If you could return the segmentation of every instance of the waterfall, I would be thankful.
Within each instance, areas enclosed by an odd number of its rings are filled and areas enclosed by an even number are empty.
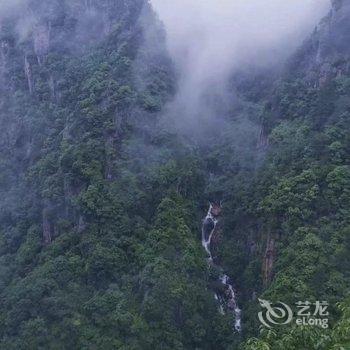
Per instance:
[[[218,221],[217,218],[214,217],[212,213],[213,207],[211,203],[207,214],[207,215],[204,220],[202,230],[202,244],[207,253],[209,257],[209,262],[211,263],[213,262],[212,255],[210,248],[211,241]]]
[[[215,292],[214,297],[218,301],[219,307],[219,312],[224,315],[226,310],[232,313],[234,318],[234,328],[237,332],[241,332],[241,310],[238,305],[237,300],[236,293],[231,280],[229,276],[222,272],[219,277],[219,281],[223,287],[222,290]],[[207,253],[208,255],[208,265],[213,266],[221,267],[215,264],[211,248],[212,239],[217,231],[217,225],[219,221],[218,217],[219,217],[221,210],[221,206],[217,205],[210,204],[208,212],[203,222],[202,229],[202,245]]]

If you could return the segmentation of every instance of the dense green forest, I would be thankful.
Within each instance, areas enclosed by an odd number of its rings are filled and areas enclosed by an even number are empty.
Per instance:
[[[198,137],[173,130],[164,119],[165,106],[173,100],[178,88],[178,74],[167,51],[165,29],[146,0],[29,0],[20,11],[5,11],[0,20],[0,349],[33,350],[41,349],[122,350],[235,350],[307,350],[350,349],[350,43],[350,7],[346,0],[333,1],[332,10],[303,44],[282,69],[248,72],[244,70],[232,75],[227,93],[230,101],[219,124],[209,124]],[[257,317],[260,307],[258,298],[294,305],[298,301],[328,301],[330,328],[290,325],[271,329],[263,328]],[[221,268],[234,280],[242,316],[242,332],[233,330],[231,313],[220,313],[213,292]],[[217,266],[208,265],[206,253],[201,244],[201,228],[210,202],[223,203],[219,229],[212,246]]]

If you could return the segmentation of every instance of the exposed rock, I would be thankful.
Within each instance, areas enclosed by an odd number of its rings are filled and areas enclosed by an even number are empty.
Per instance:
[[[51,225],[49,217],[49,212],[48,208],[44,208],[43,211],[42,215],[43,219],[42,228],[43,226],[43,241],[44,245],[48,245],[51,244],[52,240],[51,227]]]
[[[336,11],[340,9],[343,5],[343,0],[332,0],[332,6]]]
[[[56,84],[53,76],[51,74],[49,80],[49,85],[51,93],[51,97],[53,101],[57,101],[56,90]]]
[[[215,218],[219,216],[220,216],[220,215],[222,211],[222,209],[221,204],[216,203],[212,203],[214,204],[211,204],[210,212]]]
[[[275,257],[275,239],[273,238],[269,235],[267,239],[265,254],[263,260],[263,283],[265,287],[269,285],[271,283],[273,276],[273,269]]]
[[[6,65],[7,59],[7,55],[9,46],[7,41],[4,40],[0,42],[0,82],[3,82]]]
[[[289,71],[298,73],[300,76],[314,86],[322,86],[328,81],[338,76],[349,73],[350,68],[347,62],[350,56],[350,47],[348,43],[350,40],[350,2],[341,0],[332,0],[332,8],[330,12],[321,22],[316,28],[314,32],[292,59],[290,63]]]
[[[51,24],[50,22],[47,24],[43,24],[37,25],[34,31],[33,35],[34,45],[34,49],[39,65],[41,65],[49,51],[50,43],[50,38]]]
[[[80,233],[81,233],[86,229],[86,225],[84,217],[81,214],[79,217],[77,232]]]
[[[29,91],[31,95],[32,94],[34,90],[34,83],[33,79],[32,68],[27,56],[28,55],[25,55],[24,66],[25,74],[27,79]]]
[[[265,126],[262,124],[260,128],[259,137],[257,148],[260,150],[266,149],[268,146],[269,145],[268,134],[265,129]]]

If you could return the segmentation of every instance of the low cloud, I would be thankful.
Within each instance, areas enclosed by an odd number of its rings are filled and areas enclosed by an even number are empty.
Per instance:
[[[286,58],[311,32],[322,16],[326,14],[330,6],[330,0],[180,0],[150,0],[153,6],[166,27],[169,51],[180,73],[179,91],[175,105],[182,108],[182,114],[189,115],[201,112],[199,107],[202,103],[203,96],[211,87],[215,87],[216,91],[220,89],[233,71],[249,65],[262,66],[271,65]]]

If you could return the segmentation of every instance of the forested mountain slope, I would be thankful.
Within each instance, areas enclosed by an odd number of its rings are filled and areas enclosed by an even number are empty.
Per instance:
[[[190,156],[180,164],[166,160],[181,151],[168,135],[155,134],[153,130],[159,109],[174,91],[172,67],[164,49],[164,34],[147,3],[143,1],[28,1],[25,8],[15,9],[1,21],[1,307],[1,348],[6,349],[136,349],[157,348],[161,343],[166,348],[192,347],[196,344],[210,344],[212,336],[219,336],[220,322],[216,321],[216,307],[205,288],[206,271],[200,248],[188,224],[192,224],[185,209],[193,204],[184,199],[180,192],[192,192],[192,183],[200,182],[200,176],[192,169]]]
[[[265,127],[269,132],[269,150],[265,163],[259,172],[253,191],[256,201],[249,203],[251,210],[260,220],[264,238],[263,263],[264,298],[283,301],[292,305],[297,301],[328,301],[330,305],[330,323],[333,328],[340,314],[336,306],[340,301],[345,315],[332,334],[320,328],[296,327],[281,340],[281,335],[265,334],[266,343],[246,348],[264,348],[268,343],[271,349],[310,349],[349,348],[349,300],[349,260],[350,238],[349,234],[350,202],[350,170],[349,166],[350,136],[349,44],[348,46],[350,9],[347,1],[334,1],[331,13],[322,21],[311,36],[290,60],[272,96],[266,103],[263,118]]]
[[[228,103],[220,109],[221,121],[213,120],[198,138],[176,132],[164,115],[165,106],[176,94],[178,77],[166,49],[164,31],[149,3],[143,0],[28,0],[19,7],[10,6],[0,19],[0,349],[204,349],[328,349],[336,345],[349,346],[349,304],[350,202],[350,77],[349,38],[350,8],[346,1],[334,1],[332,11],[286,65],[283,72],[259,71],[253,76],[243,71],[231,77],[227,95]],[[257,337],[259,330],[257,297],[294,304],[298,300],[327,300],[330,305],[331,330],[289,327]],[[201,221],[208,209],[208,201],[223,202],[220,226],[212,246],[216,261],[234,281],[242,314],[242,332],[233,331],[231,314],[220,314],[213,292],[219,271],[209,266],[200,239]],[[342,301],[342,311],[336,306]]]

